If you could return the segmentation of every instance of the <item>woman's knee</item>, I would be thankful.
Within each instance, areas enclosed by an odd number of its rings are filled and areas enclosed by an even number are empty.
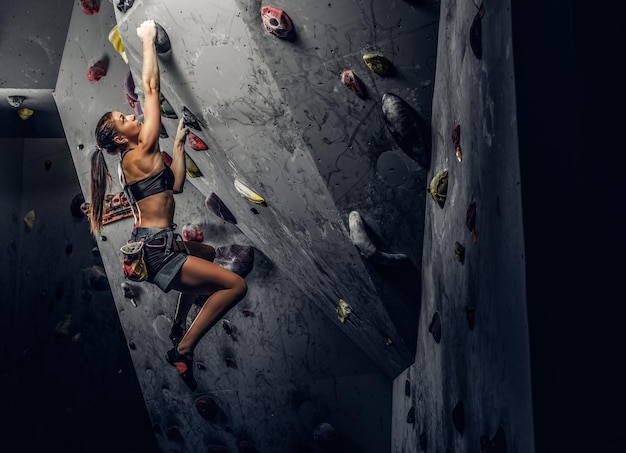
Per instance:
[[[238,275],[237,274],[232,287],[232,288],[237,294],[237,296],[238,300],[242,299],[246,294],[248,289],[247,284],[244,278],[243,278]]]

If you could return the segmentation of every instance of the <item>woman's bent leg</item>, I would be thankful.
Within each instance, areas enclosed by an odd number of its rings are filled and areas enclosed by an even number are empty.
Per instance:
[[[210,294],[186,333],[178,345],[177,351],[182,354],[192,352],[202,337],[231,308],[244,297],[247,291],[247,286],[245,280],[239,276],[209,261],[190,255],[171,287],[187,294]]]

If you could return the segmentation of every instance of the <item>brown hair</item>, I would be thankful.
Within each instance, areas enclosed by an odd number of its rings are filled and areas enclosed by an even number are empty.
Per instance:
[[[112,112],[107,112],[101,117],[96,126],[95,135],[97,147],[91,158],[91,180],[90,184],[91,200],[89,211],[90,224],[90,231],[94,236],[101,233],[103,225],[104,204],[105,196],[111,182],[111,176],[104,155],[103,150],[110,154],[116,154],[124,149],[124,145],[121,146],[114,141],[117,131],[112,120]]]

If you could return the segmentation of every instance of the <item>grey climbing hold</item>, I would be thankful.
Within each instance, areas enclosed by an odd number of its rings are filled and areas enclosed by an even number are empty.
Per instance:
[[[162,54],[166,53],[171,49],[171,45],[169,37],[165,30],[160,24],[155,22],[156,27],[156,31],[155,44],[157,54]]]
[[[439,343],[441,339],[442,330],[440,317],[438,312],[435,312],[429,326],[429,331],[432,335],[436,343]]]
[[[398,145],[409,157],[413,159],[421,166],[426,169],[430,166],[431,152],[431,147],[430,126],[419,113],[415,110],[404,100],[398,96],[392,93],[385,93],[382,97],[382,110],[384,117],[385,123],[390,133]]]
[[[214,214],[220,218],[225,221],[233,224],[237,224],[236,219],[232,213],[219,197],[213,192],[211,192],[205,201],[206,207]]]
[[[366,226],[359,212],[353,210],[349,215],[349,235],[352,242],[357,248],[362,256],[369,260],[381,264],[389,265],[394,264],[400,264],[408,258],[406,254],[398,253],[394,254],[385,252],[380,250],[369,237]]]

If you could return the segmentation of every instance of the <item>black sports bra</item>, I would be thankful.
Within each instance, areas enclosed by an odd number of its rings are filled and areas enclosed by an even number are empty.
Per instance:
[[[158,173],[145,179],[126,184],[125,183],[124,190],[131,203],[135,202],[135,203],[149,196],[168,190],[172,190],[174,185],[175,179],[173,171],[168,166],[164,166],[164,169]]]

